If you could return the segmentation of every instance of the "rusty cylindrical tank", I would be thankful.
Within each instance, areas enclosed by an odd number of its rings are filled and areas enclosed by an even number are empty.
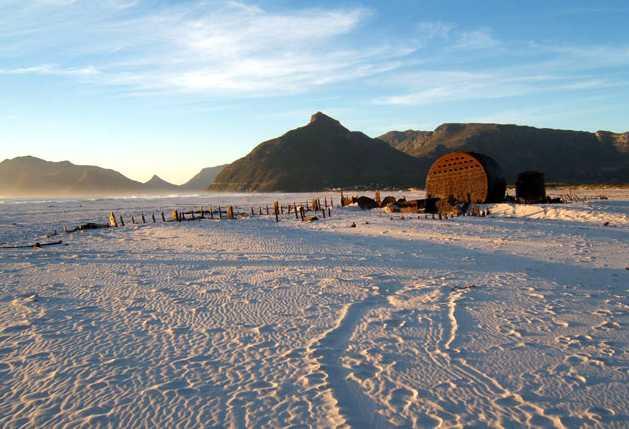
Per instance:
[[[501,169],[497,162],[488,156],[472,152],[452,152],[437,159],[429,169],[426,180],[426,189],[428,198],[454,199],[460,202],[486,203],[503,201],[506,189],[506,182]]]

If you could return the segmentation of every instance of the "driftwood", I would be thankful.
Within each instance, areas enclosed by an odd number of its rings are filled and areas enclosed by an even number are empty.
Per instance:
[[[90,222],[88,223],[82,224],[74,228],[65,230],[66,233],[73,233],[73,232],[90,230],[103,229],[108,228],[111,226],[108,224],[101,224]]]
[[[17,249],[36,248],[40,248],[49,246],[58,245],[62,244],[64,242],[61,240],[60,240],[52,242],[42,243],[37,242],[31,245],[11,246],[4,246],[0,247],[0,249]]]

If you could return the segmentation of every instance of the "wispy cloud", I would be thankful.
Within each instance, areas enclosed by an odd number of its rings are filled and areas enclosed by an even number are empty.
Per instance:
[[[504,42],[496,38],[490,29],[463,30],[452,24],[437,22],[418,24],[419,37],[431,42],[436,52],[423,66],[395,74],[394,78],[388,77],[384,83],[389,85],[389,95],[378,96],[373,99],[375,104],[408,106],[471,100],[483,100],[551,93],[592,91],[627,86],[626,73],[616,76],[612,73],[601,73],[601,71],[629,65],[629,46],[588,45],[565,45],[535,42]]]
[[[76,76],[81,77],[94,76],[99,74],[99,71],[95,68],[91,66],[76,68],[65,68],[54,65],[38,65],[38,66],[10,68],[0,68],[0,75],[32,75],[65,76]]]
[[[584,75],[568,77],[560,75],[529,74],[524,70],[517,71],[511,70],[477,72],[451,71],[427,71],[414,73],[398,77],[398,81],[405,81],[408,88],[412,86],[413,90],[400,94],[376,98],[373,102],[377,104],[396,105],[424,105],[438,103],[471,100],[493,99],[522,96],[534,94],[592,90],[614,87],[624,84],[612,80]]]
[[[60,51],[59,57],[47,58],[59,66],[27,64],[3,70],[0,74],[23,74],[69,76],[91,73],[102,84],[127,86],[136,91],[173,91],[213,93],[283,93],[307,90],[314,87],[382,73],[398,66],[400,59],[412,52],[408,47],[387,45],[360,47],[344,44],[343,38],[359,28],[369,17],[371,12],[363,8],[312,9],[272,12],[244,3],[232,1],[199,1],[157,10],[139,8],[137,2],[119,0],[95,6],[85,1],[39,0],[12,11],[13,15],[39,23],[28,27],[6,26],[4,32],[0,29],[0,40],[13,38],[22,52],[36,52],[44,47],[49,51]]]

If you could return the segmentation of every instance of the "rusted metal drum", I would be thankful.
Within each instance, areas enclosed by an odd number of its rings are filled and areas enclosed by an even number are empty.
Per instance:
[[[437,159],[432,165],[428,172],[426,180],[427,198],[453,199],[459,202],[468,202],[479,203],[498,202],[504,200],[506,188],[506,182],[501,169],[497,162],[488,156],[472,152],[452,152]]]

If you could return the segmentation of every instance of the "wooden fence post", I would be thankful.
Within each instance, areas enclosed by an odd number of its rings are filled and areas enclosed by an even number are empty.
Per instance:
[[[156,220],[155,215],[156,214],[152,213],[152,219],[153,223],[156,223]]]
[[[331,209],[329,206],[327,210],[328,210],[328,217],[331,217]]]
[[[228,206],[227,211],[227,215],[226,213],[227,219],[234,219],[234,215],[233,206]]]
[[[295,216],[295,217],[298,221],[299,217],[298,210],[295,202],[294,201],[293,205]]]
[[[254,210],[252,206],[251,209],[251,217],[254,217]]]
[[[143,225],[144,223],[145,225],[146,221],[144,213],[142,211],[141,217]]]
[[[161,218],[163,222],[166,222],[165,216],[163,211],[161,211]]]
[[[120,215],[120,222],[121,226],[125,227],[123,226],[125,226],[124,220],[122,215]]]
[[[276,223],[279,222],[279,210],[280,212],[279,206],[279,202],[277,201],[276,200],[273,204],[274,211],[276,222]]]
[[[222,219],[222,213],[220,205],[219,204],[218,209],[219,219],[223,220]]]
[[[118,227],[118,223],[116,219],[116,217],[113,211],[109,213],[109,223],[110,227]]]
[[[132,224],[135,224],[136,223],[135,220],[134,216],[132,214]]]

